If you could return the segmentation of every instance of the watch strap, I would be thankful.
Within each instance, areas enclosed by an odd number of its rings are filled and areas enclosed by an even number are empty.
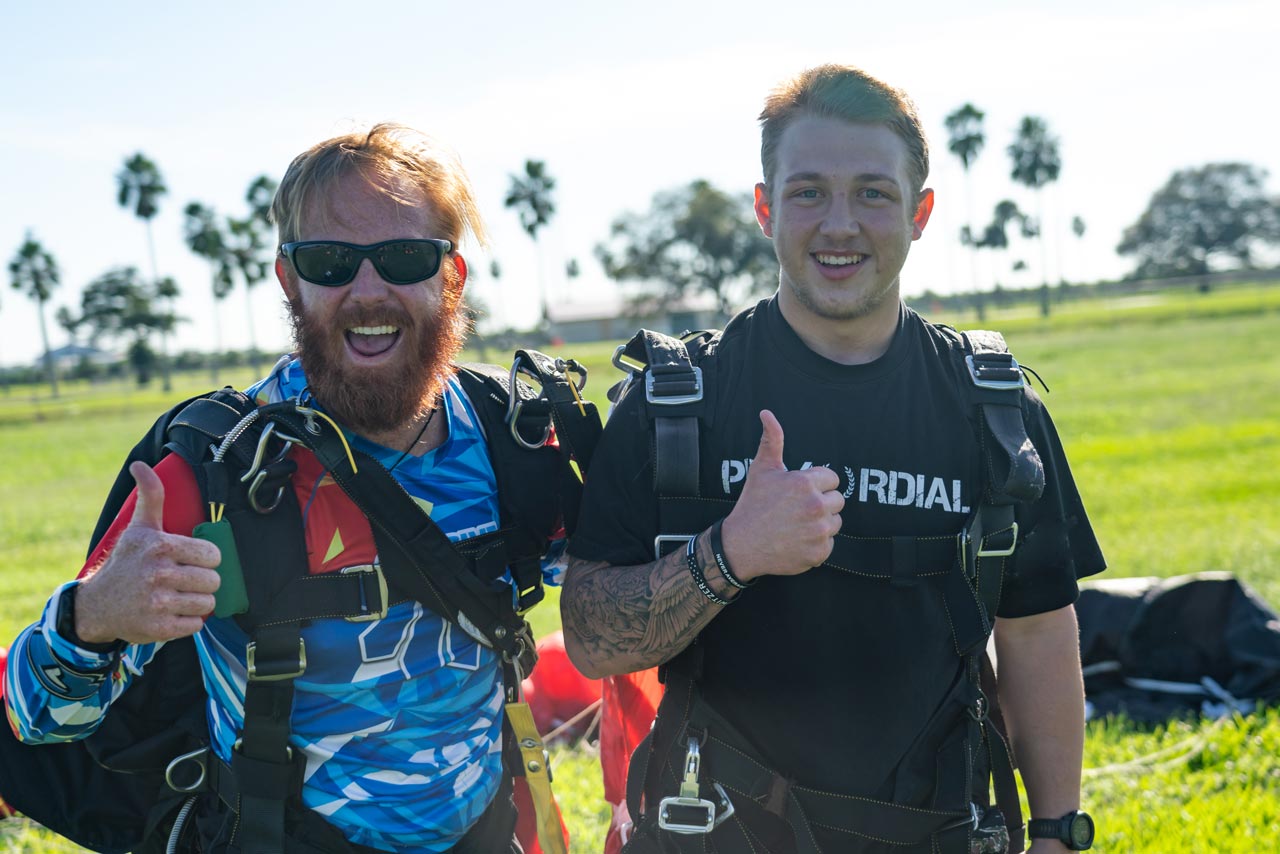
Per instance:
[[[1032,819],[1027,822],[1027,836],[1033,839],[1037,838],[1054,839],[1061,841],[1069,841],[1066,836],[1063,819]]]

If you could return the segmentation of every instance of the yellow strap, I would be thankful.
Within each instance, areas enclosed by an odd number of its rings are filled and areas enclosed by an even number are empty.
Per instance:
[[[544,854],[567,854],[550,779],[548,755],[541,737],[538,733],[528,704],[522,701],[506,703],[506,714],[521,754],[523,769],[535,810],[538,840]]]
[[[580,394],[577,386],[572,377],[571,376],[567,378],[571,389],[572,395],[582,415],[586,416],[583,400]]]

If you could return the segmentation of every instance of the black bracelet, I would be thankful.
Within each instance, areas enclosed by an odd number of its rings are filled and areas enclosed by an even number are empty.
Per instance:
[[[686,554],[686,558],[690,573],[695,584],[705,597],[715,604],[722,605],[729,605],[729,600],[722,598],[713,591],[708,584],[697,556],[696,546],[697,536],[689,538]]]
[[[725,580],[732,586],[740,590],[744,590],[751,584],[755,583],[756,579],[744,583],[732,572],[728,561],[725,555],[721,535],[721,530],[724,519],[722,518],[714,523],[710,530],[710,543],[716,564]]]

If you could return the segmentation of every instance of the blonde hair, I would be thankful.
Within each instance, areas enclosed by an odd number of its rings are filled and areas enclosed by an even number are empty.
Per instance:
[[[471,184],[455,152],[428,135],[396,123],[380,123],[365,131],[353,132],[321,142],[294,158],[276,192],[270,212],[281,244],[300,239],[304,211],[330,217],[343,203],[329,192],[341,178],[355,173],[363,176],[381,192],[401,205],[417,207],[419,200],[402,192],[405,187],[413,187],[431,204],[444,237],[458,245],[467,234],[484,246],[488,241]]]
[[[929,171],[928,145],[914,104],[906,93],[872,77],[859,69],[849,66],[826,64],[805,71],[782,83],[769,94],[759,118],[762,131],[761,158],[765,185],[771,186],[777,163],[777,147],[786,128],[797,118],[804,115],[886,125],[905,142],[908,155],[908,169],[913,191],[918,194],[923,187]]]

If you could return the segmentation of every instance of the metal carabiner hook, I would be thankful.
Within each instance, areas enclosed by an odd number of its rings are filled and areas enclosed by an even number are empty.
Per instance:
[[[284,443],[282,449],[266,464],[269,466],[283,460],[295,442],[295,438],[278,432],[274,422],[269,422],[260,435],[255,452],[254,458],[249,468],[244,475],[240,478],[240,482],[244,483],[257,476],[262,468],[267,446],[273,434]]]
[[[536,450],[546,445],[552,434],[552,425],[550,417],[540,440],[535,443],[530,443],[522,437],[517,427],[518,421],[524,402],[519,395],[518,375],[522,372],[538,381],[538,376],[530,369],[522,367],[522,360],[518,355],[513,361],[509,376],[509,393],[507,413],[506,418],[511,435],[516,443],[525,449]]]

